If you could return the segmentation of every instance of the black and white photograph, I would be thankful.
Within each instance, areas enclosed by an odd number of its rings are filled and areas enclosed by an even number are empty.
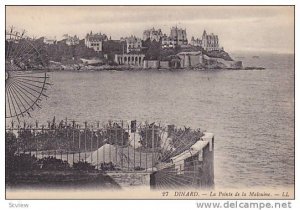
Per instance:
[[[285,199],[290,200],[295,198],[295,6],[280,5],[224,6],[137,5],[133,6],[76,5],[5,5],[5,199],[197,199],[239,199],[272,200]]]

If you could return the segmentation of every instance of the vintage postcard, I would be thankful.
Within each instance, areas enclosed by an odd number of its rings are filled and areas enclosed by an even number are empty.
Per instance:
[[[7,6],[5,10],[5,175],[6,199],[256,199],[294,199],[295,179],[295,111],[294,6],[83,6]]]

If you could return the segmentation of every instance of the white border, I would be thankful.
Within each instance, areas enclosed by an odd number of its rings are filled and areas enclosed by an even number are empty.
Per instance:
[[[4,80],[5,76],[4,71],[5,63],[4,65],[5,52],[4,44],[5,36],[4,38],[5,9],[5,5],[16,5],[20,4],[25,5],[37,5],[41,4],[62,5],[79,5],[83,4],[94,5],[98,4],[107,5],[130,5],[139,4],[159,5],[176,4],[195,5],[199,4],[204,5],[273,5],[296,5],[296,24],[296,38],[299,34],[299,5],[296,0],[246,0],[240,1],[234,0],[217,0],[203,1],[199,2],[195,0],[188,0],[175,2],[170,0],[166,1],[157,0],[147,1],[143,3],[137,0],[122,1],[112,0],[99,1],[93,0],[86,0],[82,1],[76,0],[42,0],[28,0],[24,1],[10,0],[2,0],[0,3],[0,40],[3,40],[0,49],[0,62],[2,71],[0,71],[1,79],[0,81],[3,81],[0,86],[0,100],[2,104],[0,111],[0,127],[1,135],[0,152],[1,156],[0,167],[0,209],[9,209],[9,200],[5,200],[4,187],[5,182],[4,171],[4,157],[5,153],[4,144],[4,133],[5,111],[4,106],[5,100],[4,98],[5,88]],[[118,201],[110,200],[98,200],[57,201],[22,201],[22,203],[30,203],[30,209],[46,209],[74,209],[103,209],[107,210],[128,209],[150,210],[157,209],[170,209],[174,210],[179,209],[196,209],[195,201],[189,200],[173,201],[166,201],[162,200],[158,201],[148,200],[122,200]],[[297,70],[298,65],[297,63],[300,59],[299,45],[296,40],[296,73],[295,71],[296,78],[295,83],[296,89],[296,127],[295,131],[299,131],[300,127],[298,122],[299,116],[298,108],[299,96],[298,85],[300,81]],[[299,180],[296,178],[296,200],[292,202],[293,209],[300,209],[300,187]],[[299,155],[296,155],[296,177],[299,176]],[[299,132],[296,132],[296,153],[299,152]]]

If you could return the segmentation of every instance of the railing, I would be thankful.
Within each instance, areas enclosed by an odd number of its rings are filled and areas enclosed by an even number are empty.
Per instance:
[[[200,130],[196,130],[177,128],[173,125],[164,126],[156,123],[152,123],[132,121],[111,121],[104,123],[89,124],[85,121],[83,126],[74,121],[61,121],[57,124],[54,117],[52,122],[49,121],[47,126],[39,126],[37,121],[35,126],[26,124],[15,126],[12,122],[11,126],[6,128],[6,139],[15,139],[16,145],[16,155],[29,154],[39,159],[46,157],[52,157],[66,161],[71,165],[80,161],[88,162],[95,166],[98,170],[113,171],[139,171],[143,172],[156,170],[155,166],[162,162],[170,162],[170,157],[174,156],[179,154],[198,140],[203,134]]]

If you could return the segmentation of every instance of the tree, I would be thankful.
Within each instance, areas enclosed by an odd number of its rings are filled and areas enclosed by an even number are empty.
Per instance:
[[[145,54],[145,58],[149,60],[156,60],[160,58],[161,48],[161,43],[154,40],[155,41],[151,41],[149,40],[145,42],[146,47],[148,47],[148,49],[147,49]]]

